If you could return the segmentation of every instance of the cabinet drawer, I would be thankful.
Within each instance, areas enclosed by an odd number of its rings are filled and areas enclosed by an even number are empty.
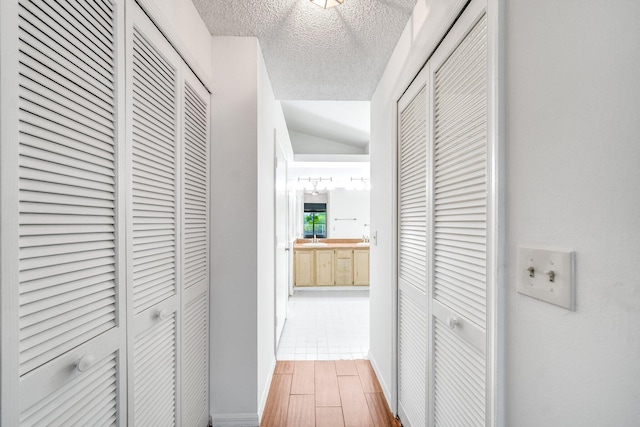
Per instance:
[[[335,253],[336,258],[341,259],[351,259],[352,255],[352,250],[348,249],[337,249],[336,248]]]

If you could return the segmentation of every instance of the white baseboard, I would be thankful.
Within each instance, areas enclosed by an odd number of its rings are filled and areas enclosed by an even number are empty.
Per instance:
[[[270,371],[268,375],[268,380],[266,383],[260,399],[258,409],[259,419],[261,419],[265,408],[268,395],[272,381],[277,361],[274,355],[272,365]]]
[[[259,427],[259,419],[258,414],[253,414],[249,413],[247,414],[216,414],[212,415],[212,423],[214,427]]]
[[[394,414],[396,413],[394,404],[392,404],[391,399],[392,394],[390,389],[384,378],[381,374],[374,357],[369,352],[369,360],[381,386],[384,395],[388,405]]]

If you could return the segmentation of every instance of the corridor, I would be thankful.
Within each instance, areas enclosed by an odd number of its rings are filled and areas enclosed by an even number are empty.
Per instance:
[[[369,361],[359,360],[319,361],[278,361],[275,370],[261,425],[263,427],[338,427],[342,426],[365,427],[389,427],[400,426],[393,417],[387,405],[381,388]]]

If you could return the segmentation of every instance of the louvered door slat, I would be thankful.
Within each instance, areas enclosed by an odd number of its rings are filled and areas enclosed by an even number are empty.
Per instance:
[[[176,290],[176,186],[176,116],[175,69],[168,64],[161,53],[134,27],[131,52],[133,53],[132,98],[133,143],[132,148],[133,169],[132,179],[133,223],[132,254],[135,265],[133,279],[133,297],[134,313],[139,313],[175,294]],[[154,240],[140,235],[135,232],[155,220],[155,230],[164,237]],[[158,270],[157,263],[161,259],[166,268]]]
[[[112,58],[113,56],[113,45],[110,41],[113,36],[113,29],[109,27],[104,26],[102,17],[96,15],[94,9],[88,4],[81,2],[69,2],[67,1],[58,3],[70,16],[79,17],[75,19],[76,24],[76,28],[81,29],[96,36],[92,40],[99,49],[105,54]]]
[[[39,52],[27,46],[20,53],[20,69],[23,74],[28,74],[28,70],[38,70],[44,83],[55,92],[70,99],[82,105],[85,101],[89,102],[93,112],[108,117],[112,108],[108,101],[96,95],[90,90],[91,86],[87,85],[83,86],[81,78],[57,64],[50,59],[45,57]]]
[[[183,216],[184,229],[190,232],[183,232],[184,249],[183,256],[183,286],[187,288],[194,285],[207,278],[208,262],[208,244],[199,244],[208,241],[207,215],[208,205],[208,175],[207,170],[208,156],[208,103],[196,91],[189,82],[185,82],[184,89],[184,155],[185,167],[183,177]]]
[[[58,35],[55,29],[50,27],[52,22],[48,16],[31,4],[20,8],[21,18],[20,35],[23,42],[33,48],[41,52],[59,65],[79,76],[92,85],[95,89],[109,95],[109,89],[113,84],[113,77],[107,77],[108,73],[101,63],[97,63],[91,58],[86,58],[83,53]],[[76,61],[76,55],[80,57],[80,61]],[[32,52],[27,47],[26,52]],[[100,62],[105,58],[98,58]]]
[[[29,24],[27,24],[20,30],[20,40],[22,44],[20,55],[21,64],[25,68],[29,68],[40,71],[41,67],[46,67],[43,71],[43,75],[62,83],[66,87],[76,90],[79,95],[90,97],[94,96],[100,99],[105,95],[109,95],[108,91],[100,81],[96,80],[93,76],[77,66],[70,60],[62,56],[56,52],[49,52],[48,45],[37,38],[42,34]],[[98,105],[109,101],[101,100]],[[65,84],[68,80],[69,84]]]
[[[485,426],[485,356],[471,347],[454,334],[447,326],[436,320],[434,334],[434,359],[435,387],[436,391],[434,404],[436,425],[443,426]],[[454,353],[455,357],[451,357]]]
[[[400,114],[400,172],[399,189],[400,197],[399,201],[400,223],[400,250],[399,264],[400,278],[406,278],[409,283],[426,293],[426,180],[425,176],[426,166],[426,108],[425,101],[427,88],[423,88]],[[402,216],[409,202],[415,215],[411,219]],[[404,249],[409,242],[414,242],[417,251]],[[412,125],[405,129],[408,124]]]
[[[425,412],[426,392],[425,378],[426,374],[426,313],[423,306],[415,303],[409,295],[401,290],[399,296],[399,391],[398,389],[400,403],[405,412],[406,420],[412,425],[419,426],[426,425],[426,416]]]
[[[43,13],[38,15],[42,22],[44,23],[57,33],[57,40],[60,44],[65,45],[67,51],[74,55],[84,64],[90,67],[108,81],[114,81],[113,73],[111,70],[111,65],[113,61],[113,43],[107,43],[111,46],[105,49],[100,44],[96,44],[95,40],[102,38],[100,32],[88,32],[86,27],[80,23],[74,14],[69,14],[64,7],[68,3],[62,0],[53,6],[43,2],[36,4]],[[85,34],[91,34],[90,38]],[[64,25],[60,24],[62,21]]]
[[[183,327],[184,333],[183,345],[182,398],[183,405],[182,409],[184,426],[196,426],[208,416],[208,401],[207,367],[208,347],[207,343],[208,329],[208,294],[205,287],[199,287],[205,291],[195,297],[185,306]]]
[[[60,84],[55,80],[43,76],[46,82],[47,90],[43,91],[49,99],[59,105],[63,105],[70,109],[76,113],[80,111],[81,115],[86,113],[86,103],[87,99],[83,97],[84,93],[68,89]],[[90,110],[91,118],[102,125],[113,130],[113,124],[109,119],[109,115],[108,104],[103,101],[98,99]],[[42,83],[25,79],[22,86],[26,89],[31,91],[38,90],[43,90],[37,87]],[[26,73],[29,65],[35,65],[30,62],[22,68]],[[27,60],[29,58],[22,56]]]
[[[91,32],[95,27],[70,14],[57,3],[21,1],[19,10],[20,48],[20,193],[20,375],[30,372],[67,351],[116,326],[115,238],[115,111],[115,74],[113,33]],[[114,26],[113,8],[109,3],[101,19],[104,29]]]
[[[170,425],[175,422],[176,398],[175,393],[176,371],[176,320],[174,314],[154,327],[136,338],[134,346],[134,410],[135,424],[143,426]]]

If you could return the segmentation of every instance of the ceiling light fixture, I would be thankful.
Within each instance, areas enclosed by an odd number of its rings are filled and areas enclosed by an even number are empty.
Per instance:
[[[345,1],[343,0],[310,0],[312,3],[316,5],[325,9],[331,8],[339,5],[343,3]]]

